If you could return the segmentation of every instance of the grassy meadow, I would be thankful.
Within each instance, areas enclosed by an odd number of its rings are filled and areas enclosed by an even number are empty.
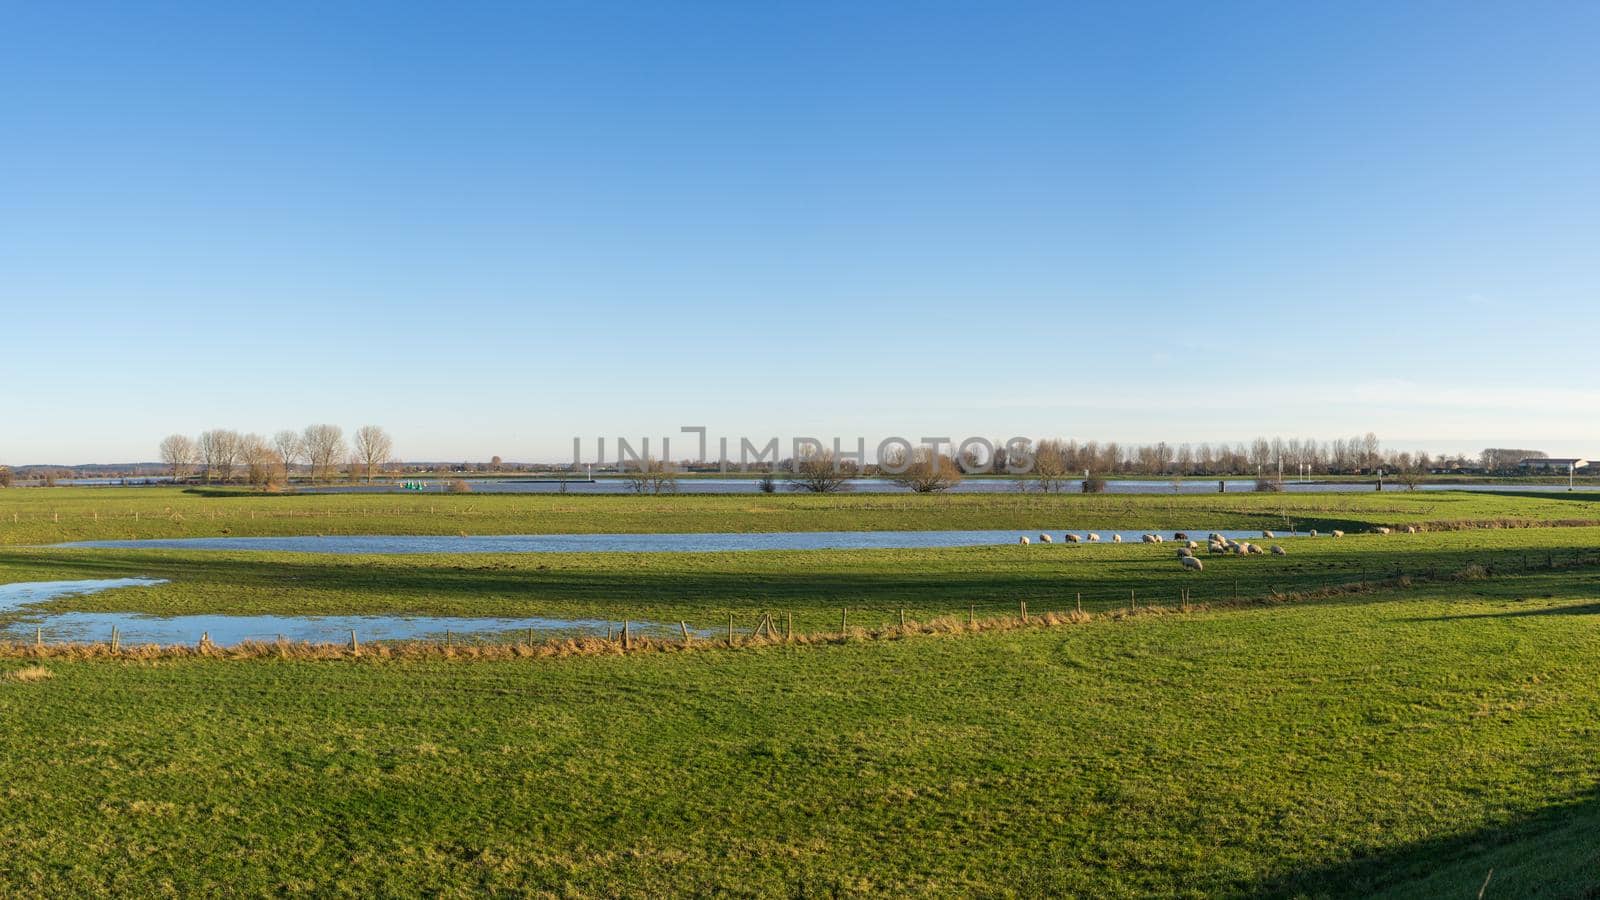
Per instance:
[[[0,545],[29,545],[70,541],[184,537],[367,534],[455,535],[460,534],[631,533],[993,529],[1191,529],[1276,529],[1360,530],[1375,525],[1426,525],[1586,523],[1600,526],[1600,493],[1383,492],[1344,494],[1101,495],[1017,493],[930,496],[899,494],[598,495],[494,494],[264,494],[241,491],[148,487],[23,489],[0,491]]]
[[[1473,897],[1492,868],[1490,897],[1587,895],[1600,871],[1597,733],[1600,633],[1593,590],[1573,591],[1565,577],[1533,575],[1479,582],[1469,599],[1450,589],[1367,595],[1351,600],[1098,620],[1083,625],[831,645],[521,662],[0,660],[0,772],[9,802],[0,808],[0,881],[16,893],[277,894],[531,893],[574,896],[748,895]]]
[[[842,606],[860,628],[975,615],[1089,611],[1068,625],[729,648],[704,640],[687,652],[506,659],[0,657],[0,894],[195,894],[681,896],[1028,896],[1589,897],[1600,884],[1600,495],[1471,494],[798,496],[262,495],[137,488],[0,490],[0,582],[144,576],[171,583],[55,600],[45,609],[183,613],[546,615],[751,626],[762,612],[792,613],[798,632],[836,632]],[[1017,530],[1282,528],[1285,515],[1299,527],[1348,529],[1350,537],[1283,540],[1289,556],[1203,557],[1204,573],[1183,571],[1170,544],[996,546],[915,550],[656,553],[326,555],[299,553],[46,547],[55,541],[220,535],[505,533],[996,528]],[[1426,524],[1421,534],[1369,534],[1374,525]]]

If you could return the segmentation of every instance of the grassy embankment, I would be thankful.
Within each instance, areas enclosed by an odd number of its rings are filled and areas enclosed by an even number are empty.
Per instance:
[[[901,608],[915,621],[950,616],[1011,614],[1025,601],[1033,612],[1072,610],[1080,597],[1086,610],[1153,604],[1174,605],[1185,588],[1194,604],[1278,596],[1409,576],[1412,580],[1447,579],[1474,565],[1492,573],[1535,571],[1558,565],[1576,580],[1600,571],[1600,528],[1482,530],[1286,541],[1290,556],[1208,557],[1204,573],[1190,573],[1177,565],[1172,545],[1006,546],[915,550],[801,551],[745,553],[361,555],[115,549],[0,549],[0,582],[130,577],[167,578],[171,583],[54,600],[41,608],[154,613],[503,615],[646,620],[720,629],[732,612],[743,630],[763,612],[791,613],[801,631],[837,629],[842,606],[851,608],[852,623],[871,628],[897,620]]]
[[[1600,493],[1506,494],[1458,492],[1392,492],[1364,494],[1049,495],[1016,493],[930,496],[870,494],[683,495],[667,496],[486,494],[446,495],[369,494],[301,495],[152,488],[73,488],[0,490],[0,544],[39,544],[79,540],[239,535],[592,533],[1004,529],[1208,529],[1362,528],[1370,525],[1600,523]]]
[[[1417,580],[1446,577],[1471,565],[1514,572],[1581,561],[1600,548],[1600,531],[1589,527],[1482,529],[1287,542],[1289,557],[1206,558],[1207,571],[1196,575],[1177,567],[1171,545],[1013,546],[912,550],[673,554],[340,555],[133,549],[51,549],[15,545],[71,539],[249,534],[651,531],[977,527],[1030,529],[1052,522],[1110,527],[1271,527],[1286,509],[1301,523],[1366,529],[1371,523],[1514,524],[1600,520],[1600,498],[1438,494],[1185,497],[983,496],[574,497],[498,496],[440,498],[199,496],[169,489],[0,491],[0,533],[11,546],[0,550],[0,582],[134,576],[168,578],[171,584],[58,600],[50,608],[173,613],[536,615],[689,622],[693,627],[721,627],[731,611],[745,628],[763,611],[793,612],[797,629],[812,631],[836,627],[841,607],[852,607],[855,623],[871,627],[894,621],[903,607],[912,619],[1008,613],[1025,601],[1037,612],[1075,608],[1079,595],[1089,611],[1137,603],[1175,603],[1184,588],[1197,603],[1318,591],[1326,587],[1409,575]]]

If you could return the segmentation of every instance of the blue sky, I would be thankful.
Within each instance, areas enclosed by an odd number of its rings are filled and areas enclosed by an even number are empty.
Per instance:
[[[703,3],[418,5],[16,4],[0,13],[0,356],[7,376],[0,463],[150,460],[163,434],[221,426],[265,432],[321,421],[388,426],[405,458],[565,458],[574,435],[660,435],[703,424],[715,435],[1020,435],[1180,442],[1378,432],[1390,445],[1439,451],[1508,444],[1600,456],[1600,374],[1592,363],[1600,313],[1600,7],[1592,4],[1036,4]]]

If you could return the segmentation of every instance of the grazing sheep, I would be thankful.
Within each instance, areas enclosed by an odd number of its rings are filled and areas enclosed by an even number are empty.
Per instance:
[[[1276,536],[1272,531],[1268,530],[1263,530],[1262,535],[1263,539],[1272,539]]]
[[[1102,539],[1098,533],[1089,533],[1087,536],[1087,542],[1098,542]]]
[[[1406,534],[1415,534],[1419,532],[1416,526],[1411,526],[1407,525],[1404,530]]]
[[[1319,532],[1314,529],[1309,531],[1309,537],[1315,538],[1319,536]]]
[[[1373,530],[1378,534],[1383,535],[1387,535],[1391,533],[1391,529],[1387,527],[1379,527]]]
[[[1155,536],[1146,532],[1145,534],[1141,535],[1141,541],[1145,543],[1155,543]]]
[[[1160,535],[1152,535],[1153,542],[1158,544],[1163,543],[1165,539]]]
[[[1051,535],[1047,533],[1042,533],[1038,536],[1041,543],[1052,543],[1053,539]]]
[[[1202,572],[1204,567],[1202,561],[1197,558],[1191,556],[1181,558],[1180,563],[1186,568]]]
[[[1199,549],[1197,548],[1199,547],[1198,543],[1192,540],[1186,542],[1186,547],[1191,550]]]
[[[1213,554],[1224,553],[1229,552],[1225,544],[1213,542],[1209,544],[1209,552]]]
[[[1185,532],[1177,532],[1173,535],[1175,540],[1188,540],[1188,534]]]
[[[1220,533],[1213,532],[1208,535],[1208,540],[1214,542],[1223,542],[1226,540]]]
[[[1022,545],[1030,545],[1030,540],[1028,536],[1025,535],[1020,537],[1019,542]]]
[[[1331,536],[1335,538],[1342,538],[1345,533],[1341,530],[1335,530],[1331,532]]]
[[[1112,542],[1119,544],[1123,542],[1120,534],[1113,534]]]
[[[1193,552],[1186,547],[1181,547],[1177,549],[1176,554],[1178,558],[1190,558],[1194,556]]]
[[[1271,554],[1278,556],[1286,556],[1287,554],[1286,550],[1282,547],[1278,545],[1273,545],[1271,548]]]
[[[1080,535],[1069,533],[1064,535],[1064,542],[1075,544],[1080,543]]]

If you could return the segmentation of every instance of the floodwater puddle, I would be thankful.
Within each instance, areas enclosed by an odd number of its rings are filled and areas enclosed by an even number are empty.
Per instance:
[[[793,550],[912,549],[1016,544],[1022,535],[1034,540],[1046,532],[1056,541],[1064,541],[1066,532],[1059,529],[1025,530],[865,531],[742,533],[677,533],[438,536],[416,535],[343,535],[264,537],[220,537],[73,542],[54,546],[70,548],[227,550],[349,554],[650,552],[727,552]],[[1137,543],[1144,532],[1136,530],[1074,529],[1080,537],[1097,532],[1104,544],[1120,534],[1123,541]],[[1262,538],[1260,530],[1233,530],[1215,532],[1231,539],[1254,540]],[[1202,528],[1186,532],[1197,539],[1211,532]],[[1302,532],[1274,532],[1274,537],[1298,537]],[[1171,540],[1178,531],[1153,532]]]
[[[37,638],[51,642],[88,642],[109,640],[114,628],[124,645],[194,643],[204,635],[214,644],[226,646],[246,641],[347,642],[353,631],[360,641],[376,641],[534,633],[539,637],[605,635],[621,624],[613,620],[534,617],[369,616],[197,615],[161,616],[136,613],[30,610],[29,606],[54,599],[126,587],[152,586],[166,583],[165,579],[123,578],[115,579],[12,583],[0,585],[0,612],[12,613],[0,628],[0,635],[21,640]],[[648,622],[632,622],[629,629],[641,635],[679,634],[678,627]],[[691,633],[703,637],[710,632],[690,628]]]
[[[60,597],[87,594],[117,588],[159,585],[165,583],[166,579],[138,578],[121,578],[34,582],[20,582],[0,585],[0,612],[7,611]]]

